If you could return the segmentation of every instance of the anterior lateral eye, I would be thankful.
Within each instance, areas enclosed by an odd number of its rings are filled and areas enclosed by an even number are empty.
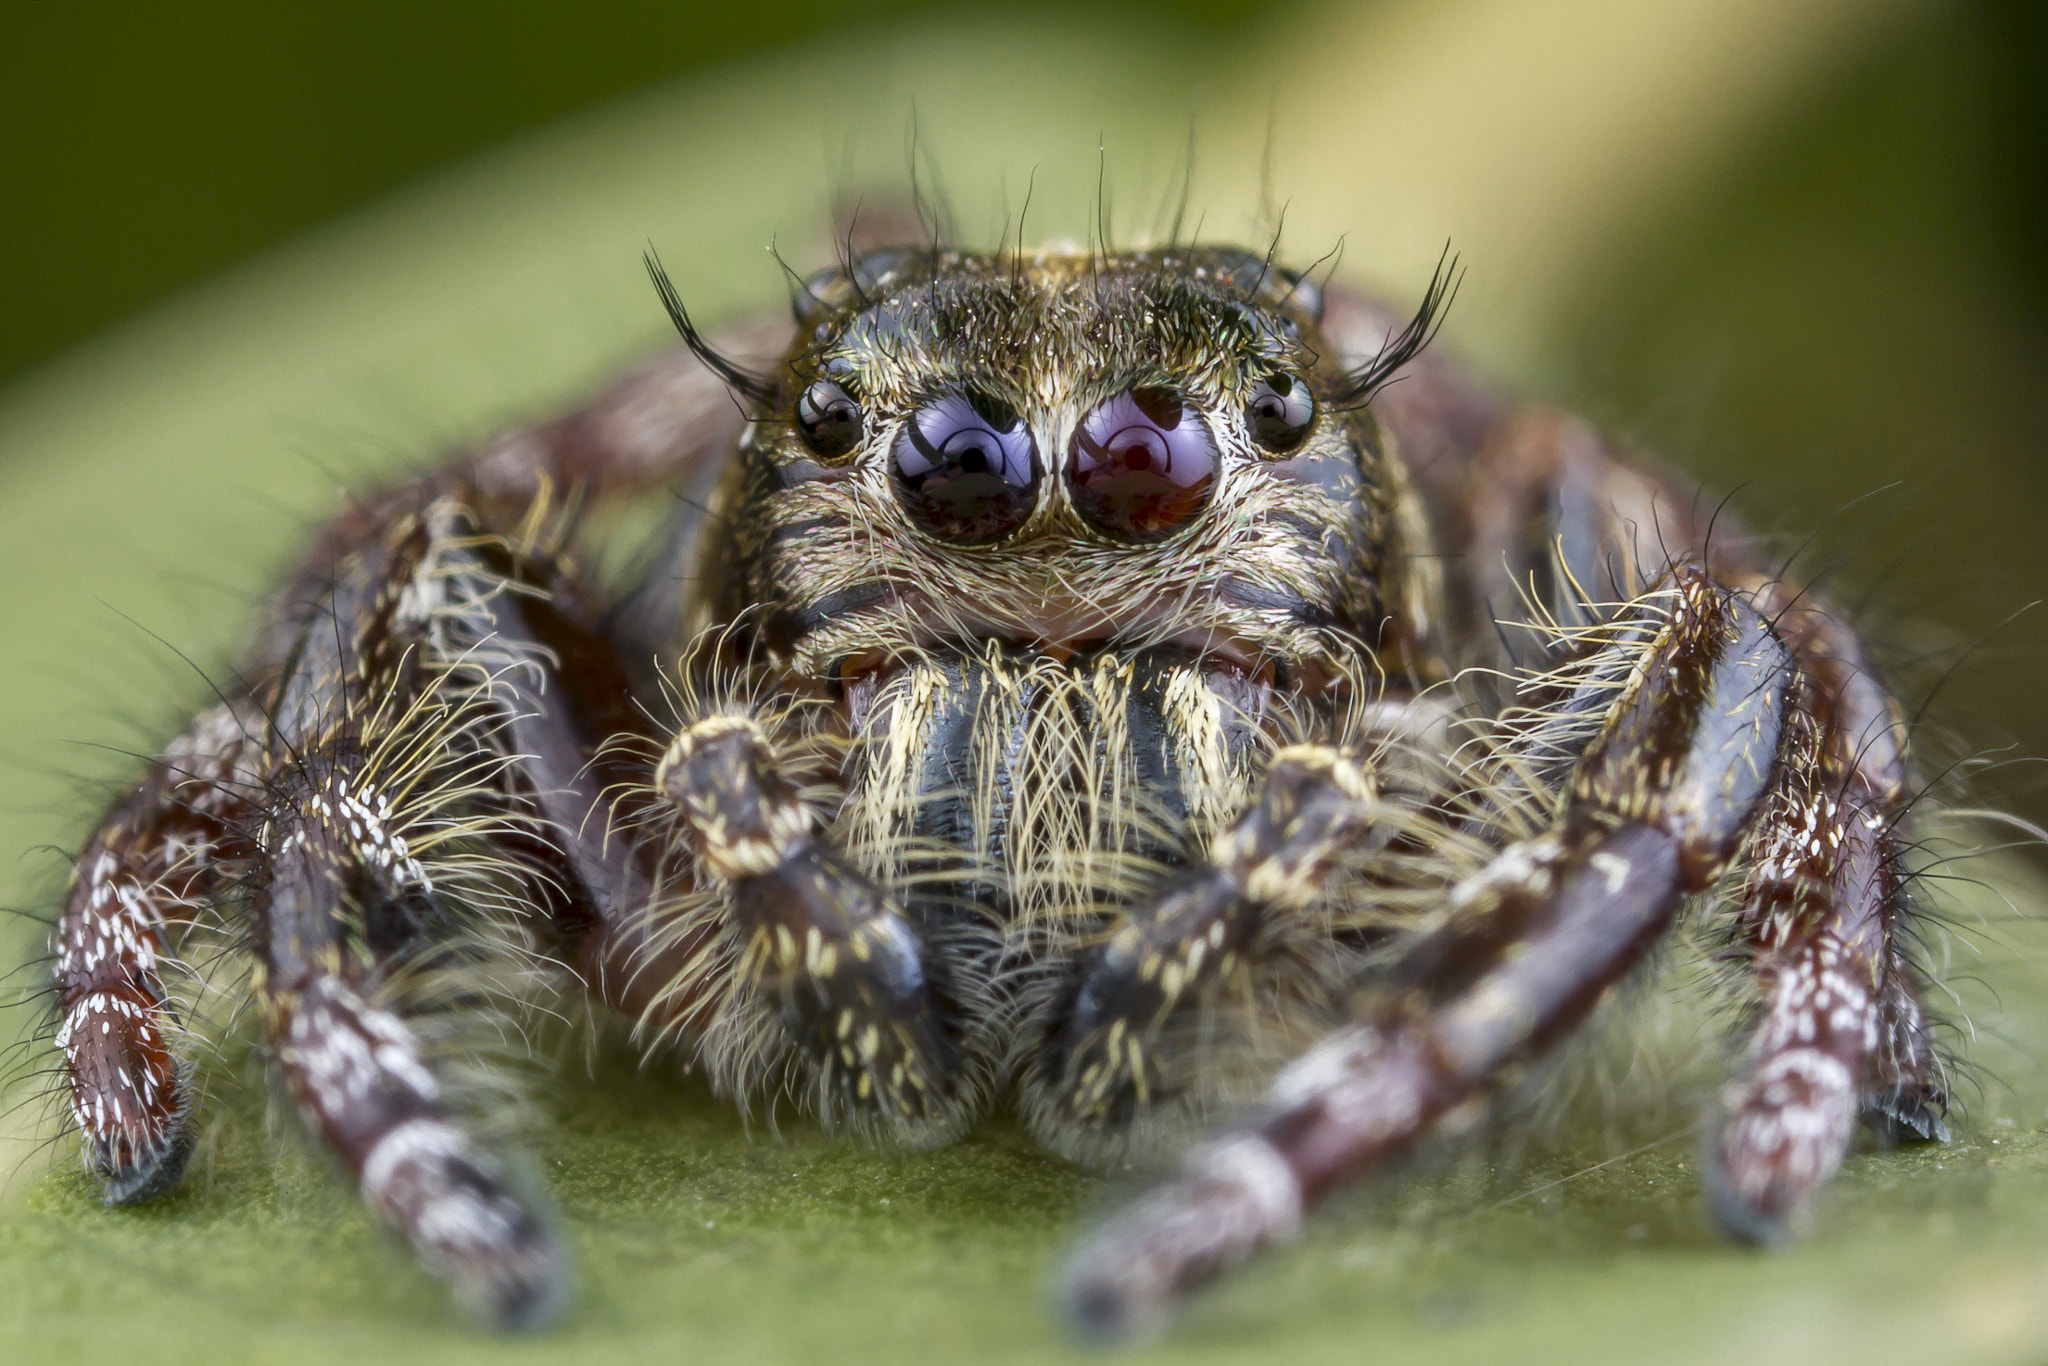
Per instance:
[[[926,404],[907,421],[895,443],[892,461],[898,492],[913,518],[931,534],[956,543],[971,544],[996,540],[1021,526],[1033,508],[1040,474],[1034,437],[1019,415],[1002,401],[975,394],[948,394]]]
[[[1259,381],[1246,405],[1246,421],[1255,443],[1275,453],[1286,453],[1299,446],[1307,434],[1315,416],[1316,405],[1305,381],[1295,376],[1277,372]]]
[[[862,409],[850,394],[839,383],[821,379],[808,386],[800,396],[796,406],[796,426],[806,445],[815,453],[829,458],[847,455],[858,443],[862,434]]]
[[[1171,390],[1140,388],[1104,401],[1085,418],[1076,432],[1065,475],[1077,511],[1093,525],[1123,540],[1149,540],[1168,535],[1196,515],[1209,500],[1218,461],[1216,447],[1203,420]]]

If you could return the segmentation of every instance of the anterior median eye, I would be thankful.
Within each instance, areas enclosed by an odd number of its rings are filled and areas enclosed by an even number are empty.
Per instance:
[[[1003,402],[982,395],[950,394],[929,402],[910,418],[895,442],[893,464],[897,486],[906,508],[924,529],[946,540],[968,545],[997,539],[1018,528],[1029,515],[1035,502],[1039,471],[1033,434],[1017,413]]]
[[[860,406],[844,388],[836,382],[821,379],[808,386],[800,396],[796,408],[796,426],[805,443],[813,452],[829,458],[846,455],[858,444],[862,433],[862,412]]]
[[[1288,452],[1300,446],[1315,417],[1315,403],[1304,380],[1284,373],[1273,373],[1259,382],[1246,404],[1246,420],[1254,441],[1263,448],[1278,453]]]
[[[1209,499],[1218,462],[1215,444],[1201,418],[1173,391],[1143,387],[1107,400],[1085,417],[1075,436],[1065,476],[1076,508],[1091,524],[1121,539],[1148,540],[1167,535],[1196,515]]]

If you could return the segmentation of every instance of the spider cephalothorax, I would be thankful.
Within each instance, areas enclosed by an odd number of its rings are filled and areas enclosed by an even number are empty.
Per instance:
[[[209,937],[247,947],[272,1059],[301,1112],[382,1217],[496,1320],[530,1322],[560,1298],[558,1245],[480,1142],[445,1084],[447,1020],[570,982],[748,1105],[790,1096],[828,1124],[904,1145],[940,1143],[1009,1108],[1049,1147],[1084,1158],[1171,1142],[1209,1112],[1249,1116],[1188,1151],[1186,1171],[1080,1250],[1067,1284],[1084,1323],[1127,1328],[1295,1225],[1321,1196],[1476,1107],[1585,1018],[1702,893],[1719,888],[1758,1010],[1709,1149],[1715,1209],[1742,1236],[1773,1237],[1839,1161],[1858,1115],[1896,1138],[1941,1137],[1945,1094],[1907,956],[1895,820],[1907,801],[1898,716],[1825,603],[1784,588],[1726,521],[1711,537],[1669,475],[1628,461],[1569,418],[1511,408],[1421,349],[1445,293],[1441,276],[1410,322],[1228,248],[978,255],[937,247],[868,251],[802,284],[774,372],[750,373],[704,340],[655,271],[688,345],[561,420],[502,438],[337,519],[278,596],[234,694],[200,720],[114,808],[82,854],[57,934],[58,1047],[89,1160],[116,1203],[152,1197],[178,1180],[191,1126],[182,958]],[[560,506],[675,483],[691,488],[643,583],[607,607],[578,574]]]
[[[1419,649],[1426,576],[1406,483],[1334,350],[1320,342],[1303,284],[1237,252],[1204,250],[1013,260],[948,252],[882,252],[812,285],[797,342],[763,420],[750,428],[720,504],[732,513],[715,534],[707,568],[721,588],[705,605],[716,621],[759,612],[762,630],[796,674],[853,682],[864,662],[935,643],[999,639],[1055,651],[1089,643],[1165,642],[1298,672],[1376,652],[1400,673]]]

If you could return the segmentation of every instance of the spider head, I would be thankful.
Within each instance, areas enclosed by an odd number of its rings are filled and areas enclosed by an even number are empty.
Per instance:
[[[1318,678],[1411,646],[1415,520],[1380,427],[1317,325],[1320,293],[1309,280],[1227,247],[989,256],[936,248],[879,250],[804,282],[796,342],[759,408],[720,508],[726,518],[708,577],[729,595],[727,620],[752,605],[770,650],[796,674],[841,683],[919,652],[998,642],[1058,657],[1088,648],[1175,645],[1248,675]]]

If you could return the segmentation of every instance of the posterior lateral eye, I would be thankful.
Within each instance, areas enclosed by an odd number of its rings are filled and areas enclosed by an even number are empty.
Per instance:
[[[1040,473],[1035,442],[1029,428],[1015,410],[999,400],[979,394],[946,394],[926,404],[906,422],[893,447],[892,468],[900,498],[914,519],[931,534],[959,544],[977,544],[1001,538],[1024,523],[1034,506]]]
[[[1289,452],[1300,446],[1315,419],[1316,405],[1305,380],[1282,372],[1275,372],[1260,381],[1247,401],[1245,411],[1247,425],[1255,443],[1276,454]]]
[[[1168,535],[1194,517],[1208,502],[1218,464],[1217,449],[1202,418],[1172,390],[1141,387],[1102,402],[1084,419],[1075,433],[1065,475],[1076,508],[1091,524],[1120,539],[1144,541]]]

